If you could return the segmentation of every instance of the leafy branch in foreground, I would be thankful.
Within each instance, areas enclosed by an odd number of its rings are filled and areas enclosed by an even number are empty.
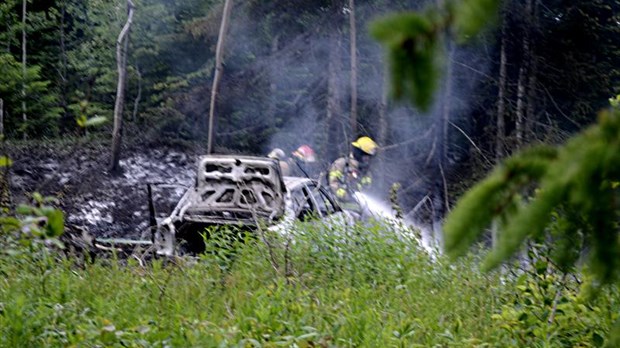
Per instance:
[[[427,111],[431,105],[440,75],[440,65],[442,54],[442,42],[444,35],[448,33],[455,36],[459,42],[464,42],[475,35],[490,23],[495,21],[500,0],[465,0],[456,2],[448,2],[444,9],[429,8],[423,12],[404,12],[390,15],[373,22],[370,29],[373,37],[386,47],[390,69],[391,87],[392,96],[397,100],[407,99],[422,110]]]
[[[618,280],[620,272],[620,246],[618,242],[618,185],[620,174],[620,109],[611,109],[600,112],[598,123],[571,139],[563,146],[557,148],[547,147],[533,148],[512,156],[484,180],[472,188],[458,203],[447,219],[444,227],[446,251],[452,256],[462,255],[490,223],[497,218],[501,223],[500,234],[497,246],[487,257],[484,264],[485,268],[492,268],[515,253],[528,237],[538,238],[545,237],[567,241],[582,238],[586,245],[589,266],[596,280],[605,283]],[[561,242],[556,245],[557,262],[562,266],[576,263],[580,254],[573,253],[576,246],[573,242]],[[531,198],[519,195],[525,188],[537,188]],[[563,228],[552,228],[558,224],[564,224]]]

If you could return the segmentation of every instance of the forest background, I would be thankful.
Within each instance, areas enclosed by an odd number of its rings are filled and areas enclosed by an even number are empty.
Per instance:
[[[223,3],[203,1],[136,1],[127,46],[127,87],[124,114],[126,151],[136,151],[135,143],[146,147],[203,146],[208,132],[214,130],[215,152],[263,154],[276,145],[290,151],[303,142],[318,150],[323,166],[348,151],[349,142],[359,135],[370,135],[382,146],[375,167],[376,193],[386,195],[392,183],[400,183],[397,194],[408,213],[427,200],[427,218],[439,222],[461,194],[502,159],[531,144],[560,144],[592,122],[618,92],[618,1],[503,1],[499,12],[482,20],[497,24],[465,43],[443,26],[433,27],[440,41],[403,41],[403,48],[431,42],[441,48],[424,75],[402,70],[429,88],[440,75],[435,91],[401,83],[419,109],[387,97],[406,93],[389,87],[383,48],[369,34],[381,37],[381,27],[368,24],[392,11],[429,9],[428,22],[442,18],[444,2],[338,1],[245,1],[232,6],[213,130],[206,127]],[[551,212],[553,224],[545,229],[552,237],[530,239],[519,263],[487,274],[477,272],[478,252],[452,264],[424,253],[413,239],[401,238],[379,226],[352,232],[345,241],[320,226],[307,226],[294,245],[285,240],[239,246],[232,259],[216,237],[199,264],[169,265],[157,260],[146,267],[140,259],[126,261],[65,258],[52,251],[63,229],[62,214],[40,195],[32,193],[33,207],[20,207],[21,221],[2,216],[3,230],[0,297],[2,346],[94,344],[125,346],[205,346],[224,345],[379,346],[616,346],[619,295],[614,283],[590,299],[578,290],[594,275],[607,282],[617,275],[616,210],[577,210],[565,205]],[[128,14],[125,1],[8,1],[0,3],[0,126],[4,150],[40,142],[73,146],[70,152],[93,143],[110,144],[117,81],[116,40]],[[614,117],[602,118],[601,126],[564,149],[583,157],[578,150],[615,144]],[[527,170],[561,166],[552,150],[532,151],[505,162],[509,171],[535,161]],[[593,250],[610,260],[599,273],[583,272],[578,258],[592,240]],[[617,174],[612,164],[597,192],[614,208]],[[560,238],[576,231],[579,238],[595,236],[582,245]],[[556,250],[573,250],[568,263],[557,263]],[[576,203],[589,203],[598,197],[590,195]],[[535,192],[530,187],[509,196]],[[579,231],[570,228],[583,217]],[[466,250],[470,239],[455,247]],[[470,221],[461,215],[456,226]],[[419,30],[405,25],[398,30]]]
[[[305,142],[317,150],[323,167],[349,151],[350,141],[359,135],[369,135],[382,146],[375,168],[375,188],[384,198],[392,183],[401,183],[399,198],[409,210],[427,196],[434,201],[428,212],[439,220],[465,188],[489,170],[494,163],[529,143],[559,143],[596,119],[596,113],[617,93],[619,32],[616,1],[530,1],[507,1],[496,23],[475,40],[457,46],[448,32],[442,44],[448,52],[440,65],[443,72],[438,92],[423,112],[391,100],[384,55],[379,43],[370,36],[368,23],[382,15],[399,10],[417,10],[440,3],[420,1],[296,1],[249,1],[233,4],[224,53],[224,72],[216,101],[214,133],[215,152],[266,153],[273,147],[283,147],[288,153]],[[117,80],[116,59],[116,39],[128,16],[126,3],[103,1],[6,1],[0,5],[0,32],[2,71],[0,75],[1,132],[6,140],[93,136],[106,140],[111,134]],[[155,143],[183,141],[205,142],[217,42],[223,3],[211,1],[143,1],[137,1],[127,47],[126,107],[123,114],[126,138]],[[96,128],[88,127],[87,119],[99,122],[104,118],[109,122]]]

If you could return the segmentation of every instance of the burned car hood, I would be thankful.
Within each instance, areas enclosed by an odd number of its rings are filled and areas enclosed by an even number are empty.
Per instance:
[[[201,156],[198,161],[195,185],[188,190],[175,209],[171,217],[184,221],[206,223],[227,223],[236,222],[246,224],[254,224],[259,220],[273,221],[279,219],[284,213],[285,206],[284,197],[285,187],[283,183],[278,163],[274,160],[261,157],[220,155]]]

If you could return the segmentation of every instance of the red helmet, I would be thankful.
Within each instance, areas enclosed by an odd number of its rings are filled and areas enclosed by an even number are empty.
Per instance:
[[[314,150],[308,145],[302,145],[294,151],[292,153],[293,156],[302,161],[309,163],[315,162],[316,158]]]

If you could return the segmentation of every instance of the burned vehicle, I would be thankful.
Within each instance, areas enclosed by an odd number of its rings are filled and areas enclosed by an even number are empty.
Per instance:
[[[187,190],[168,218],[158,223],[154,238],[154,243],[160,247],[159,254],[173,255],[177,243],[183,242],[189,252],[200,252],[203,239],[202,233],[211,226],[233,225],[248,230],[253,230],[261,223],[270,224],[282,218],[285,209],[284,196],[285,189],[278,163],[272,159],[259,157],[210,155],[199,157],[194,185]]]
[[[278,161],[264,157],[221,155],[209,155],[199,157],[195,183],[184,194],[170,215],[158,223],[153,238],[159,254],[173,255],[182,247],[182,252],[199,253],[205,250],[204,238],[209,238],[208,233],[211,227],[224,226],[234,227],[235,231],[252,233],[263,226],[269,230],[286,233],[295,221],[316,218],[323,220],[345,221],[352,222],[351,218],[338,205],[329,192],[316,181],[308,178],[282,177]]]
[[[275,225],[269,228],[284,234],[289,233],[292,224],[297,221],[310,221],[316,219],[332,225],[351,224],[355,223],[355,216],[350,212],[343,210],[339,205],[328,189],[315,180],[301,177],[286,177],[285,175],[284,180],[287,191],[285,197],[285,215],[282,222]]]

